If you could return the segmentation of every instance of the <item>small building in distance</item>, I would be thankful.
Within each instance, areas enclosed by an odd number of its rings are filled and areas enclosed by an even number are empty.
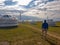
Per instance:
[[[7,27],[18,26],[18,19],[16,17],[9,15],[0,15],[0,27]]]
[[[56,21],[55,21],[52,19],[48,19],[47,22],[49,26],[56,26]]]

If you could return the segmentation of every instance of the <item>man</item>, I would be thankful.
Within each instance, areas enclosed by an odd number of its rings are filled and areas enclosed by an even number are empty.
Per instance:
[[[42,37],[43,35],[46,39],[48,27],[48,24],[45,19],[44,22],[42,25]]]

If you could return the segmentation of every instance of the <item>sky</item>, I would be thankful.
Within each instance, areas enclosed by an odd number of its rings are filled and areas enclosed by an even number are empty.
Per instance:
[[[58,1],[58,0],[54,0],[54,1],[49,0],[50,2],[47,3],[47,4],[44,4],[44,6],[41,7],[46,8],[50,10],[53,10],[54,12],[55,17],[57,17],[60,18],[60,13],[59,12],[60,11],[60,0]],[[25,8],[20,8],[19,5],[28,5],[30,1],[31,2],[32,0],[14,0],[12,2],[19,2],[12,6],[12,5],[9,5],[9,6],[4,5],[7,6],[2,8],[0,7],[0,9],[7,9],[8,7],[9,9],[13,9],[14,10],[14,9],[25,10]],[[32,13],[31,9],[30,10],[28,10],[28,12],[26,13],[26,15],[28,14],[28,15],[31,15],[34,16],[35,15],[36,16],[36,14],[35,13]],[[41,17],[41,16],[44,17],[45,15],[41,11],[38,17],[40,16]],[[3,3],[5,0],[0,0],[0,5],[5,3]],[[37,6],[37,7],[41,8],[40,6]],[[39,0],[39,1],[42,1],[42,0]],[[50,13],[48,15],[52,13]],[[43,0],[46,1],[46,0]],[[57,10],[57,11],[54,10]],[[34,10],[32,9],[32,10]],[[58,12],[56,13],[56,12]],[[13,4],[14,4],[14,3]],[[32,4],[31,4],[32,5]],[[37,12],[37,11],[36,11]],[[42,15],[43,15],[43,16]],[[58,16],[57,15],[58,15]]]
[[[14,1],[18,1],[18,4],[22,5],[26,5],[32,0],[12,0]]]
[[[28,3],[32,0],[13,0],[13,2],[16,1],[18,2],[17,5],[28,5]],[[2,2],[6,0],[0,0],[0,3],[4,3]]]
[[[31,2],[33,0],[12,0],[12,2],[6,2],[9,4],[6,4],[3,2],[7,0],[0,0],[0,9],[4,9],[9,8],[9,9],[14,8],[12,9],[17,9],[22,10],[20,9],[24,10],[26,9],[18,6],[22,5],[28,5],[30,1]],[[17,3],[16,4],[16,2],[17,2]]]

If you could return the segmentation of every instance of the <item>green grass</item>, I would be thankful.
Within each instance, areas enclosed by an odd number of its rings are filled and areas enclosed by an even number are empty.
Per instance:
[[[50,45],[48,42],[42,39],[41,40],[41,36],[40,32],[38,32],[32,29],[25,26],[24,27],[25,24],[28,25],[26,23],[24,24],[23,25],[21,24],[20,23],[18,27],[8,28],[0,28],[0,42],[3,41],[8,41],[11,45],[15,45],[15,43],[18,43],[16,45]]]
[[[60,35],[60,22],[56,22],[56,27],[49,27],[49,31],[52,32],[56,33],[56,34]]]
[[[51,44],[43,39],[41,39],[41,33],[38,31],[31,28],[24,26],[27,25],[28,25],[41,29],[42,22],[36,22],[33,24],[32,24],[28,22],[20,24],[19,23],[18,27],[8,28],[0,28],[0,42],[3,41],[8,41],[11,45],[15,45],[15,43],[18,43],[16,45],[49,45]],[[59,27],[49,27],[49,32],[53,32],[60,35],[60,29],[59,25],[60,27],[60,22],[58,22],[55,24]],[[56,41],[56,39],[52,37],[53,38],[50,38],[54,40],[49,42],[55,43]],[[50,40],[50,39],[49,38],[49,40]]]
[[[50,25],[48,31],[51,32],[58,34],[60,37],[60,22],[56,22],[56,27],[50,27]],[[43,22],[37,22],[34,24],[29,24],[27,25],[31,25],[37,28],[41,29],[42,23]]]
[[[60,36],[60,22],[56,22],[56,26],[54,27],[50,27],[49,25],[49,29],[48,32],[50,32],[52,34]],[[47,41],[50,43],[54,43],[52,45],[56,44],[58,41],[60,42],[60,40],[56,39],[57,38],[48,36]],[[36,28],[41,29],[42,22],[36,22],[33,24],[29,23],[25,23],[26,26],[26,24],[32,26]]]

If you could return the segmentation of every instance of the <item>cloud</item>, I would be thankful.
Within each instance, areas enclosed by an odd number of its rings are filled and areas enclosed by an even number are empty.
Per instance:
[[[16,5],[28,5],[28,3],[32,0],[12,0],[14,1],[18,1],[18,4]]]
[[[11,9],[9,8],[15,8],[13,9],[17,8],[15,9],[20,9],[20,8],[24,9],[24,6],[23,7],[23,8],[19,5],[29,5],[27,4],[32,0],[12,0],[12,1],[0,0],[0,9],[4,9],[5,8],[6,9],[7,8]]]
[[[59,14],[60,10],[60,0],[55,0],[51,2],[49,2],[45,5],[42,7],[47,8],[46,12],[47,10],[47,14],[51,19],[51,17],[54,18],[60,18],[60,12]],[[51,16],[49,16],[49,15],[50,15]]]
[[[4,1],[6,0],[0,0],[0,3]]]
[[[39,6],[32,8],[31,8],[26,12],[23,14],[25,15],[32,16],[40,18],[46,18],[48,15],[49,19],[53,19],[53,17],[55,21],[56,18],[60,18],[60,0],[58,1],[59,0],[56,0],[49,2],[46,4],[42,4],[45,6],[41,6],[44,7],[42,9],[47,8],[47,10],[43,11],[40,9],[42,8]],[[48,12],[48,10],[49,10],[49,11]]]
[[[45,6],[45,8],[53,10],[60,10],[60,0],[58,1],[54,0],[56,1],[50,2],[48,2]]]
[[[12,1],[6,0],[8,1],[5,0],[4,3],[4,4],[9,6],[12,5],[16,5],[17,3],[17,1],[14,1],[14,2],[11,0]]]

